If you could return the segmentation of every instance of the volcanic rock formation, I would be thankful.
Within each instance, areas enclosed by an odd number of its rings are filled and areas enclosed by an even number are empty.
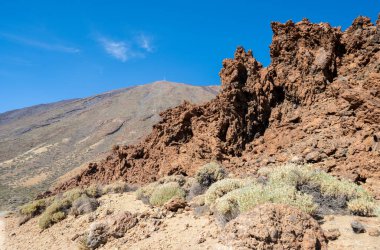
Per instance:
[[[287,162],[314,163],[332,174],[348,178],[367,187],[380,197],[380,20],[374,26],[367,17],[358,17],[345,32],[326,23],[314,24],[305,19],[297,23],[289,21],[284,24],[276,22],[272,23],[273,41],[270,47],[271,63],[266,69],[252,56],[252,52],[239,47],[235,53],[234,59],[225,59],[220,74],[223,89],[216,98],[204,105],[194,105],[186,103],[161,113],[162,120],[154,126],[151,134],[142,142],[133,146],[115,146],[112,153],[105,159],[100,162],[91,164],[80,174],[56,187],[54,193],[77,186],[86,185],[96,182],[108,182],[119,179],[134,183],[141,183],[153,181],[162,176],[175,174],[192,175],[199,166],[211,160],[219,161],[232,172],[239,174],[255,174],[260,167],[270,164],[279,164]]]
[[[318,249],[327,249],[327,241],[317,221],[307,214],[291,206],[279,204],[265,204],[256,207],[251,211],[244,214],[229,222],[226,226],[221,237],[223,243],[232,249],[237,249],[241,250],[246,249],[307,249],[311,250]]]

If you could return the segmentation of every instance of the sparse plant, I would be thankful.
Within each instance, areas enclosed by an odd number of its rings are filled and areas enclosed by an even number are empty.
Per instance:
[[[102,189],[102,193],[104,194],[113,193],[123,193],[129,191],[130,188],[129,187],[127,183],[123,181],[117,181],[113,183],[111,183],[107,185]]]
[[[84,194],[83,195],[72,203],[72,207],[71,208],[70,213],[76,216],[92,212],[96,210],[99,205],[99,203],[95,198],[91,198]]]
[[[222,166],[215,162],[211,162],[202,166],[197,172],[196,175],[196,179],[197,181],[201,186],[208,187],[215,182],[225,178],[227,174],[225,170]]]
[[[80,188],[74,188],[67,191],[62,194],[62,200],[67,200],[71,202],[72,202],[82,196],[85,192],[86,191]]]
[[[304,185],[318,189],[322,196],[327,197],[333,197],[346,200],[348,209],[350,212],[358,215],[367,216],[374,213],[375,203],[373,198],[363,187],[359,186],[354,183],[347,180],[340,180],[323,171],[314,168],[310,165],[302,165],[288,164],[286,165],[277,167],[273,169],[266,169],[259,171],[260,174],[264,174],[269,178],[268,185],[274,187],[281,187],[288,186],[298,188]]]
[[[229,179],[223,179],[212,184],[205,194],[205,204],[209,206],[213,205],[217,199],[230,192],[236,189],[242,188],[244,185],[244,181],[240,179],[231,179],[227,178]]]
[[[311,196],[309,195],[298,192],[294,187],[288,186],[279,187],[263,186],[258,184],[254,185],[253,184],[246,187],[236,189],[217,199],[214,206],[214,209],[217,214],[222,217],[224,221],[228,221],[242,212],[249,211],[259,204],[270,203],[278,203],[291,205],[311,214],[315,211],[316,207]]]
[[[19,208],[19,213],[22,215],[33,217],[43,212],[47,205],[46,200],[44,199],[39,199],[41,200],[36,200],[31,202],[24,205]]]
[[[103,192],[102,191],[102,187],[100,185],[96,184],[93,184],[91,185],[84,190],[87,195],[88,196],[93,198],[97,198],[101,196],[102,196]]]
[[[156,188],[151,195],[149,200],[150,204],[154,205],[155,206],[161,206],[163,205],[172,198],[175,197],[185,198],[185,193],[183,189],[182,190],[177,182],[170,182],[168,183],[162,184],[156,187]]]
[[[195,197],[191,200],[190,205],[193,207],[197,207],[204,206],[205,204],[205,195],[203,194],[204,195],[199,195]]]
[[[172,182],[176,182],[181,186],[182,186],[186,183],[186,179],[185,176],[181,175],[169,175],[171,176],[166,176],[161,178],[157,181],[160,185],[161,184]]]
[[[66,217],[68,211],[72,204],[72,202],[67,198],[65,199],[60,199],[62,200],[57,199],[48,207],[47,207],[45,211],[41,216],[39,220],[39,226],[43,229],[45,229],[58,222],[62,220]]]
[[[350,212],[355,215],[364,216],[376,216],[376,210],[377,208],[374,199],[369,197],[364,197],[360,198],[354,199],[347,203],[347,206]]]
[[[28,203],[24,205],[19,208],[19,213],[21,216],[18,223],[21,225],[25,223],[31,219],[32,218],[42,213],[49,204],[50,200],[51,199],[40,199]]]
[[[140,200],[145,199],[149,199],[156,188],[159,184],[158,182],[153,182],[145,186],[139,188],[136,192],[136,198]]]

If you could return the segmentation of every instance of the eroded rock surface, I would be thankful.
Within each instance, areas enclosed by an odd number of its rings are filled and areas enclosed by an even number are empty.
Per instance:
[[[327,241],[317,221],[308,215],[293,207],[285,205],[275,204],[265,204],[257,207],[251,211],[241,215],[227,224],[222,233],[221,238],[222,242],[227,246],[236,249],[308,249],[312,250],[317,249],[327,249]]]
[[[305,19],[300,22],[272,23],[273,41],[270,47],[271,63],[266,69],[252,55],[251,51],[246,52],[243,48],[238,48],[233,59],[225,59],[220,74],[223,89],[216,98],[204,105],[194,105],[186,103],[161,113],[162,121],[155,125],[151,134],[142,142],[133,146],[116,146],[111,154],[99,162],[90,164],[87,169],[75,177],[57,186],[54,192],[59,192],[79,185],[88,185],[94,182],[108,182],[121,179],[134,183],[143,183],[153,181],[162,176],[176,174],[193,175],[199,166],[212,160],[220,162],[232,172],[239,174],[255,174],[259,168],[271,164],[280,164],[297,159],[298,163],[308,162],[316,164],[332,174],[348,178],[367,187],[380,197],[380,128],[380,21],[374,26],[367,17],[358,17],[345,32],[326,23],[314,24]]]

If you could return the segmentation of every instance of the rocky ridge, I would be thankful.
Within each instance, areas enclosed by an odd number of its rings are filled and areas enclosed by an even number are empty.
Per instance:
[[[114,144],[128,145],[140,141],[151,132],[152,126],[160,120],[159,113],[168,108],[177,106],[185,100],[195,103],[204,103],[215,97],[219,90],[219,86],[195,86],[165,81],[151,83],[112,91],[81,99],[68,100],[55,103],[40,105],[0,114],[0,210],[9,210],[27,201],[46,189],[59,178],[82,165],[86,166],[88,162],[107,156]]]
[[[346,31],[332,27],[326,23],[314,24],[305,19],[297,23],[289,21],[284,24],[272,22],[273,40],[270,48],[271,64],[265,68],[253,57],[252,52],[239,47],[236,51],[233,59],[225,59],[220,74],[223,88],[217,97],[204,105],[194,105],[186,102],[181,105],[161,113],[162,120],[154,126],[151,134],[141,143],[130,146],[114,146],[112,152],[100,162],[92,163],[78,175],[56,186],[52,193],[57,193],[76,186],[88,185],[96,182],[107,183],[119,179],[132,183],[144,183],[156,180],[162,176],[175,174],[192,175],[199,166],[212,160],[219,161],[234,174],[254,175],[261,166],[276,165],[287,162],[312,163],[332,174],[350,179],[365,186],[380,198],[380,144],[380,19],[374,25],[367,17],[358,17]]]

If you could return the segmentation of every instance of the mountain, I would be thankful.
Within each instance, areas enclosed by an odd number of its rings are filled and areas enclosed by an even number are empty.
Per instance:
[[[131,146],[118,146],[104,159],[90,164],[81,173],[58,186],[52,193],[57,193],[78,186],[86,186],[93,183],[105,183],[120,179],[133,183],[146,183],[154,181],[163,176],[178,174],[192,176],[202,164],[212,161],[219,161],[232,173],[238,175],[256,175],[259,168],[289,163],[309,163],[325,170],[335,176],[344,177],[364,186],[376,196],[380,197],[380,57],[380,19],[373,25],[368,17],[358,17],[346,31],[332,27],[327,23],[314,24],[305,19],[297,23],[290,21],[283,23],[272,22],[273,38],[270,48],[271,64],[265,68],[253,56],[251,51],[238,48],[233,59],[224,59],[221,74],[222,89],[216,98],[203,105],[185,103],[162,113],[162,120],[154,126],[151,134],[142,142]]]
[[[203,103],[215,97],[219,90],[219,86],[200,87],[177,83],[161,81],[153,83],[117,90],[86,98],[80,99],[67,100],[50,104],[45,104],[7,112],[0,115],[0,204],[17,204],[41,191],[46,189],[59,177],[90,160],[96,159],[110,149],[115,144],[128,145],[138,142],[151,131],[153,125],[160,120],[159,112],[180,104],[185,100],[194,103]]]

